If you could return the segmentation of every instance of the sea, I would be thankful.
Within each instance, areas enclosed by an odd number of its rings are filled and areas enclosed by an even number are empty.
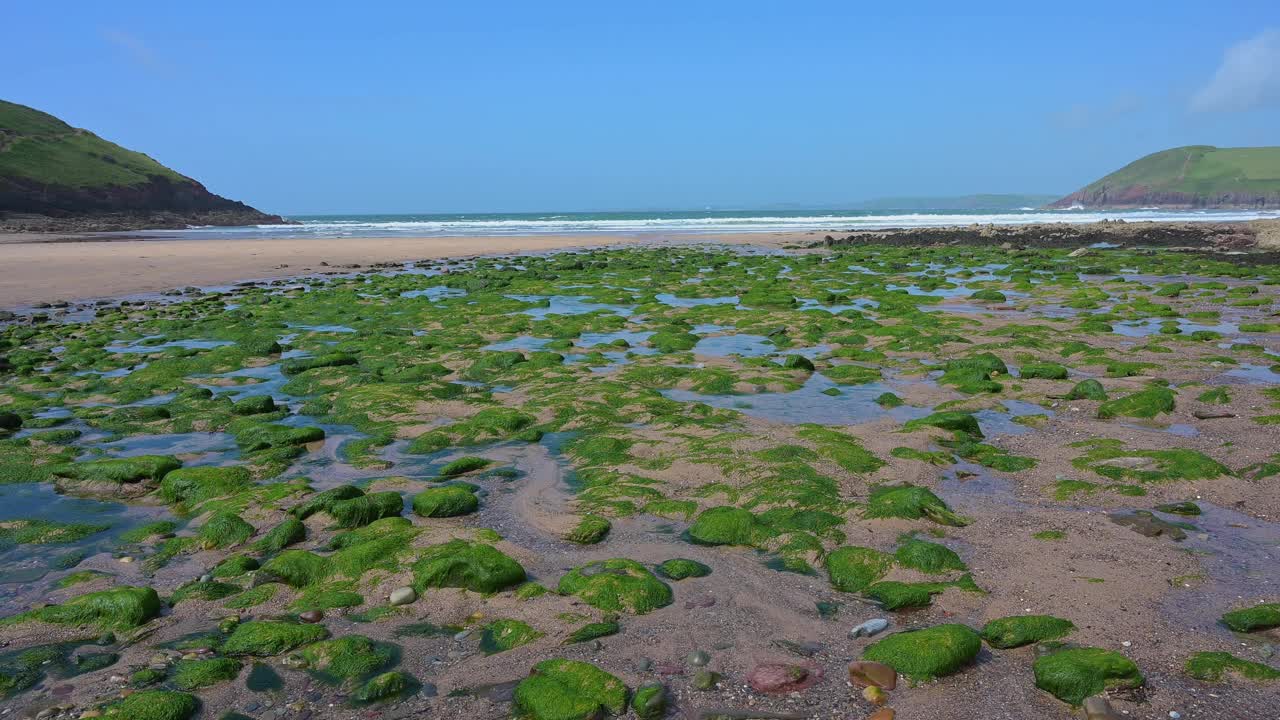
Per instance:
[[[1110,211],[1084,209],[1044,210],[1027,208],[1012,210],[814,211],[745,211],[723,210],[631,212],[586,212],[483,214],[371,214],[290,216],[298,225],[265,225],[241,227],[195,227],[184,230],[143,231],[166,237],[198,238],[334,238],[598,234],[606,233],[676,235],[794,231],[838,232],[869,229],[912,228],[982,224],[1078,223],[1120,219],[1130,222],[1175,221],[1240,221],[1280,217],[1279,211],[1208,211],[1145,209]]]

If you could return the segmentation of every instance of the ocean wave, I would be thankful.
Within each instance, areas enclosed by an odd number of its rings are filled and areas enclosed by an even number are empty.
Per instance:
[[[1145,209],[1128,211],[1103,211],[1080,209],[1046,211],[861,213],[857,212],[807,213],[652,213],[569,213],[553,215],[421,216],[332,216],[299,218],[301,225],[261,225],[250,228],[193,228],[186,233],[193,236],[221,235],[245,237],[256,236],[293,237],[410,237],[552,234],[635,233],[685,235],[690,234],[801,231],[834,232],[871,229],[958,226],[981,224],[1084,223],[1115,219],[1137,222],[1152,221],[1236,221],[1280,217],[1280,213],[1251,211],[1172,211]]]

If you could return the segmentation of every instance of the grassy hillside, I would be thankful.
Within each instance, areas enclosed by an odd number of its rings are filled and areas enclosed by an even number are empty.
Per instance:
[[[1174,205],[1184,205],[1200,207],[1235,206],[1273,207],[1280,202],[1280,147],[1218,148],[1211,146],[1186,146],[1158,152],[1144,157],[1054,203],[1056,207],[1078,202],[1087,206]]]
[[[31,181],[36,183],[77,188],[91,188],[111,186],[131,187],[148,183],[155,177],[163,177],[175,182],[192,182],[188,178],[162,165],[144,154],[129,150],[102,139],[90,132],[74,128],[55,117],[28,107],[0,100],[0,176]]]

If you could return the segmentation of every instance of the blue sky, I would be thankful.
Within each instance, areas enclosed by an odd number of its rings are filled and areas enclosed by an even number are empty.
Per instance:
[[[1280,144],[1280,4],[1272,2],[1160,3],[985,4],[902,2],[866,10],[848,2],[285,3],[22,2],[6,8],[0,96],[50,112],[199,179],[214,191],[274,212],[457,212],[746,206],[774,203],[830,203],[884,196],[1014,192],[1065,193],[1148,152],[1190,143],[1226,146]]]

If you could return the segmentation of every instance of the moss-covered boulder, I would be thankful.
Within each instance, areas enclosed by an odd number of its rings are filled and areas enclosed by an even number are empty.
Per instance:
[[[575,527],[565,534],[564,539],[577,544],[588,545],[600,543],[607,536],[613,526],[607,518],[597,515],[589,514],[583,516]]]
[[[942,411],[909,421],[904,426],[904,430],[910,432],[923,428],[932,427],[965,434],[975,438],[983,437],[977,418],[971,413],[959,411]]]
[[[637,614],[643,614],[670,604],[674,600],[671,588],[656,577],[644,565],[632,560],[619,558],[593,562],[574,569],[562,578],[557,591],[563,595],[575,595],[594,607],[608,611],[625,611]]]
[[[931,574],[937,574],[955,571],[963,572],[968,569],[966,565],[956,552],[940,544],[911,537],[904,540],[895,551],[894,558],[900,566]]]
[[[485,458],[474,456],[464,456],[448,463],[441,468],[439,472],[442,477],[453,477],[485,468],[494,462]]]
[[[1116,652],[1094,647],[1081,647],[1062,650],[1038,657],[1032,665],[1036,686],[1047,691],[1067,703],[1078,706],[1088,697],[1113,689],[1139,688],[1145,681],[1137,665],[1130,659]]]
[[[90,625],[104,629],[123,630],[138,627],[160,615],[161,601],[155,590],[149,587],[121,586],[76,597],[60,605],[52,605],[33,611],[25,616],[50,623],[65,625]]]
[[[1020,370],[1020,377],[1023,379],[1036,379],[1063,380],[1068,378],[1068,369],[1061,364],[1045,362],[1037,362],[1024,365]]]
[[[688,531],[689,538],[696,543],[706,545],[745,545],[750,546],[759,543],[765,530],[754,514],[747,510],[730,506],[720,506],[708,509],[700,513]]]
[[[360,497],[365,494],[363,490],[351,485],[343,485],[314,494],[288,511],[298,519],[305,519],[317,513],[328,512],[337,503],[347,500]]]
[[[638,720],[660,720],[666,715],[668,708],[668,697],[666,688],[662,683],[654,682],[638,687],[632,697],[631,706]]]
[[[228,496],[239,492],[252,485],[252,478],[248,469],[242,466],[202,466],[196,467],[175,469],[165,475],[159,489],[159,494],[165,503],[190,507],[212,498]]]
[[[1000,649],[1014,648],[1064,637],[1076,628],[1071,621],[1047,615],[1022,615],[996,619],[986,623],[981,632],[982,638],[992,647]]]
[[[1190,657],[1185,666],[1185,673],[1191,677],[1207,682],[1220,682],[1228,675],[1236,675],[1253,681],[1269,681],[1280,680],[1280,671],[1264,664],[1246,660],[1225,652],[1199,652]]]
[[[1280,627],[1280,603],[1263,603],[1251,607],[1232,611],[1224,614],[1221,620],[1230,629],[1237,632],[1255,632]]]
[[[863,516],[870,519],[881,518],[920,519],[926,518],[938,524],[958,527],[970,524],[970,520],[951,511],[944,501],[928,489],[907,483],[896,485],[883,485],[872,488]]]
[[[1090,378],[1077,383],[1067,395],[1065,399],[1070,400],[1089,400],[1102,402],[1108,399],[1107,393],[1103,385],[1097,380]]]
[[[981,640],[977,632],[964,625],[956,624],[945,624],[918,630],[897,633],[868,646],[863,654],[863,659],[881,663],[892,667],[899,673],[915,681],[925,681],[955,673],[972,662],[981,650]]]
[[[115,720],[187,720],[195,715],[199,707],[198,699],[189,693],[158,690],[148,690],[134,693],[116,702],[107,705],[103,710],[103,717]]]
[[[238,659],[224,657],[192,660],[181,660],[174,665],[172,680],[174,685],[184,690],[194,690],[215,685],[235,679],[242,669],[242,664]]]
[[[322,625],[297,623],[284,621],[259,620],[239,623],[223,643],[222,650],[226,655],[264,657],[278,655],[324,639],[329,636],[328,630]]]
[[[677,581],[689,578],[703,577],[711,574],[712,570],[709,566],[694,560],[682,558],[675,558],[664,561],[657,566],[658,574],[668,579]]]
[[[229,511],[214,513],[199,530],[197,536],[199,545],[206,549],[223,549],[242,544],[248,541],[255,532],[254,527],[245,521],[238,515]]]
[[[405,673],[397,671],[390,671],[372,677],[357,689],[352,695],[352,699],[359,703],[370,703],[388,700],[402,696],[417,686],[416,680],[411,676]]]
[[[512,619],[500,619],[489,623],[483,629],[481,634],[480,649],[487,655],[504,652],[530,643],[546,635],[523,621]]]
[[[831,585],[839,591],[853,593],[860,592],[873,583],[883,578],[893,566],[893,558],[887,554],[870,548],[855,546],[848,546],[835,549],[826,555],[824,562]]]
[[[617,715],[626,710],[627,690],[621,680],[591,664],[565,659],[550,659],[537,664],[529,676],[517,685],[513,700],[515,708],[522,714],[534,720],[593,720],[605,713]]]
[[[526,578],[525,570],[518,562],[490,545],[459,540],[455,540],[447,543],[426,547],[413,567],[414,587],[420,594],[429,588],[455,587],[482,593],[492,593],[522,584]]]
[[[61,478],[80,483],[97,483],[121,485],[154,482],[159,481],[170,472],[181,468],[181,462],[172,456],[158,455],[142,455],[126,458],[107,458],[63,464],[53,468],[53,474]]]
[[[324,640],[305,646],[299,653],[306,662],[309,669],[328,681],[352,684],[385,669],[397,659],[396,649],[392,646],[374,641],[362,635],[347,635],[336,639]]]
[[[1128,417],[1144,419],[1153,418],[1160,414],[1173,412],[1175,408],[1175,393],[1166,387],[1154,386],[1147,389],[1119,398],[1104,402],[1098,407],[1097,416],[1101,419],[1108,419],[1118,417]]]
[[[429,489],[415,495],[412,500],[413,512],[422,517],[435,518],[454,517],[469,514],[479,509],[479,501],[472,487],[464,484],[454,484]]]
[[[332,503],[326,510],[334,519],[338,527],[347,529],[361,527],[383,518],[399,516],[404,508],[404,498],[398,492],[388,491],[373,493]]]

